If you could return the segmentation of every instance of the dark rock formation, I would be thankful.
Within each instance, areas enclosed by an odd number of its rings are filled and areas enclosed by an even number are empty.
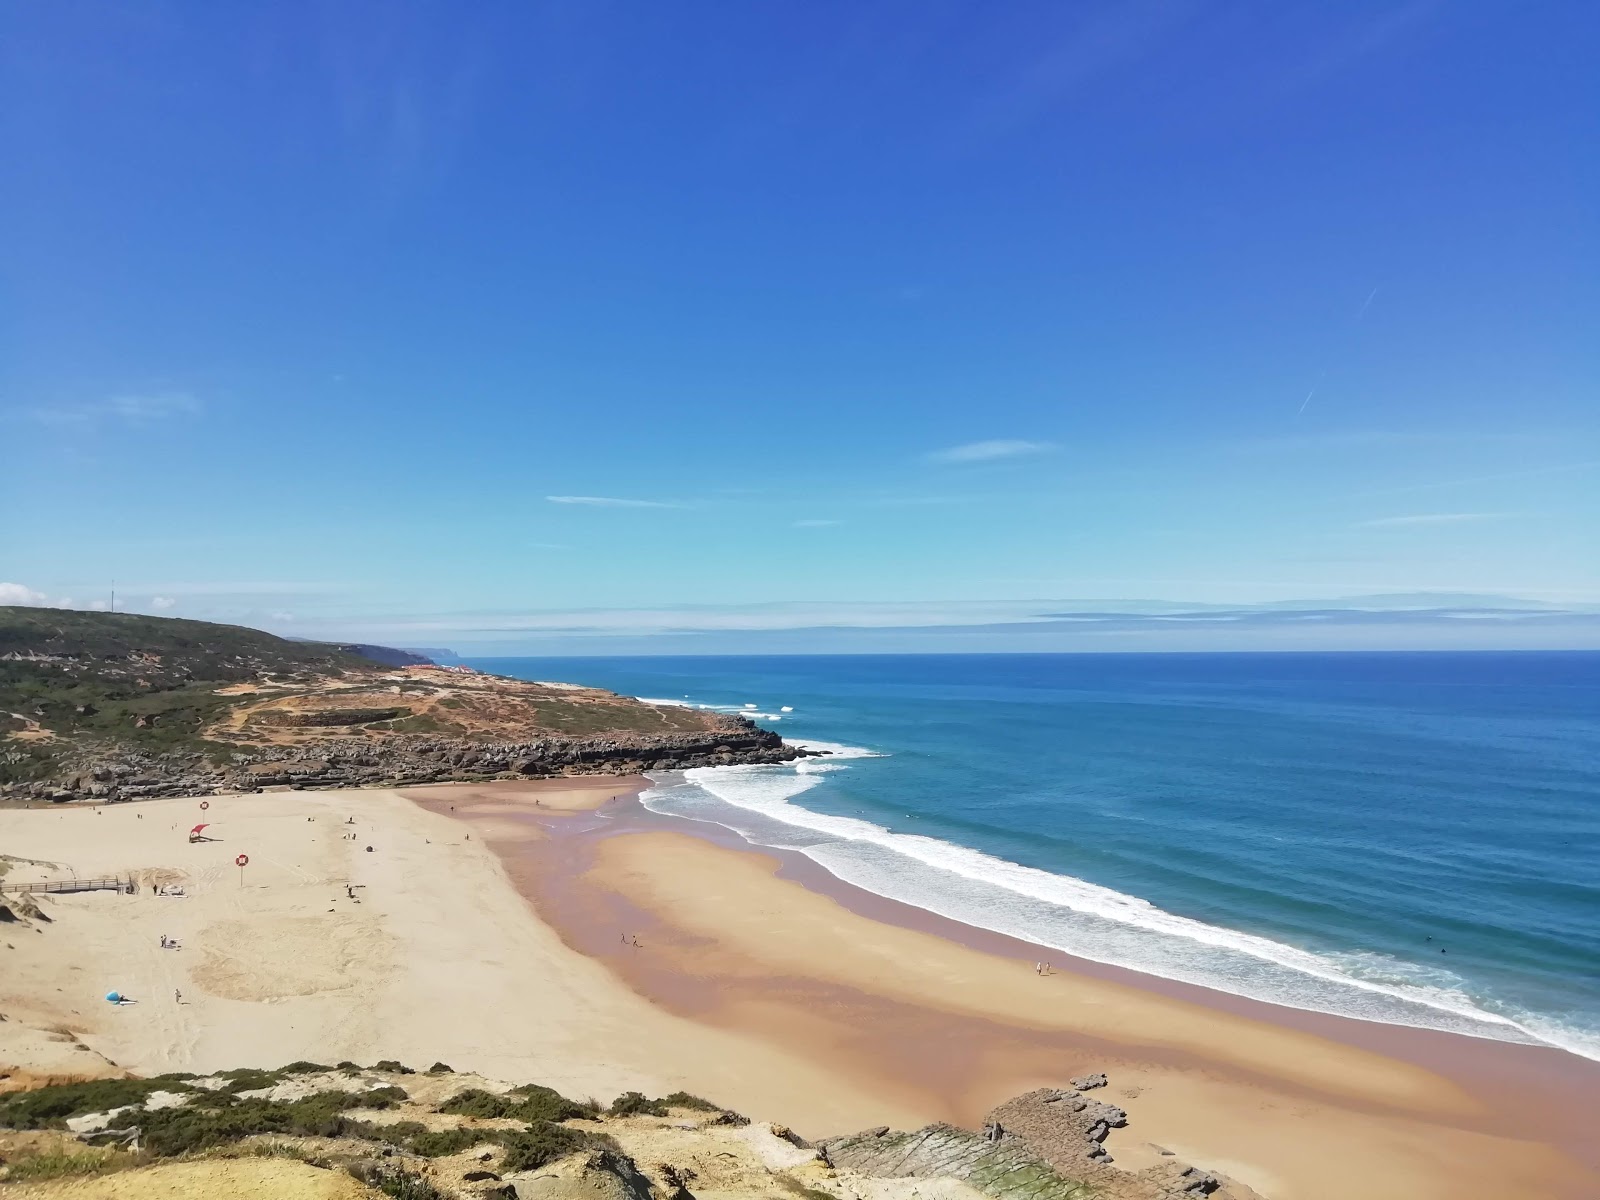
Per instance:
[[[335,738],[293,746],[242,746],[230,750],[227,763],[217,763],[200,753],[178,750],[155,754],[124,747],[108,758],[87,754],[70,764],[61,778],[25,783],[6,789],[8,795],[21,800],[120,800],[258,790],[271,787],[334,788],[595,774],[621,774],[719,765],[787,762],[805,753],[784,744],[780,736],[741,718],[729,718],[721,729],[655,734],[617,734],[592,737],[546,736],[533,741],[504,742],[420,734],[381,739]]]

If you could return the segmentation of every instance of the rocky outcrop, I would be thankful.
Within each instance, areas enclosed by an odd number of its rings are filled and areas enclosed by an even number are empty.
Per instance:
[[[893,1132],[882,1127],[818,1143],[818,1151],[831,1166],[877,1177],[950,1177],[966,1183],[996,1200],[1147,1200],[1261,1200],[1250,1188],[1171,1158],[1134,1173],[1116,1168],[1103,1145],[1111,1130],[1127,1126],[1128,1114],[1117,1106],[1087,1098],[1079,1090],[1043,1088],[1013,1098],[989,1112],[981,1134],[938,1123],[914,1132]],[[1074,1078],[1073,1084],[1092,1089],[1108,1084],[1103,1073]]]
[[[818,1151],[829,1166],[865,1175],[889,1178],[953,1178],[966,1183],[996,1200],[1085,1200],[1094,1194],[1085,1182],[1064,1176],[1022,1144],[940,1123],[910,1133],[876,1129],[850,1136],[830,1139],[819,1144]]]
[[[226,762],[219,763],[198,752],[145,753],[122,748],[107,756],[83,755],[56,779],[8,787],[11,798],[65,802],[82,799],[113,801],[277,788],[333,788],[594,774],[619,774],[720,765],[786,762],[806,754],[743,718],[726,718],[719,728],[677,733],[609,735],[583,738],[547,737],[526,741],[497,741],[428,735],[399,736],[382,739],[334,738],[298,745],[229,748]]]
[[[1021,1141],[1058,1170],[1074,1174],[1088,1173],[1097,1165],[1112,1161],[1103,1144],[1111,1129],[1127,1125],[1127,1113],[1118,1107],[1088,1099],[1075,1090],[1039,1089],[1008,1101],[991,1111],[986,1120],[990,1125],[1001,1129],[1006,1137]]]

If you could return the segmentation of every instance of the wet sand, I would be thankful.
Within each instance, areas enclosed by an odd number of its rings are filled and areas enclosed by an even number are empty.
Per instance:
[[[804,1058],[854,1094],[851,1112],[873,1109],[887,1122],[946,1119],[974,1125],[989,1107],[1015,1093],[1092,1069],[1112,1075],[1109,1097],[1130,1112],[1130,1124],[1108,1143],[1120,1164],[1135,1169],[1154,1159],[1153,1143],[1277,1198],[1588,1197],[1600,1196],[1600,1149],[1591,1135],[1591,1115],[1600,1096],[1600,1065],[1560,1052],[1300,1012],[1077,960],[866,893],[830,876],[803,856],[755,849],[719,827],[651,815],[632,799],[641,781],[630,781],[596,806],[552,810],[522,784],[406,791],[421,806],[469,822],[501,860],[510,880],[568,946],[599,963],[660,1011]],[[813,1123],[838,1118],[838,1103],[816,1094],[816,1074],[765,1080],[762,1089],[778,1107],[762,1116],[787,1121],[812,1137],[842,1131]],[[1055,973],[1040,978],[1032,964],[1048,957]]]

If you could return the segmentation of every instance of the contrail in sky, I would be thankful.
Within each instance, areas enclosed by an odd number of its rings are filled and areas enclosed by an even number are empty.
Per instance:
[[[1317,380],[1307,394],[1297,412],[1297,416],[1304,413],[1311,400],[1325,379],[1327,371],[1323,370]],[[1355,316],[1355,322],[1360,323],[1368,309],[1381,289],[1381,284],[1372,289]]]
[[[1319,376],[1313,387],[1309,390],[1298,411],[1297,416],[1303,414],[1307,406],[1326,376],[1326,371],[1323,371]]]

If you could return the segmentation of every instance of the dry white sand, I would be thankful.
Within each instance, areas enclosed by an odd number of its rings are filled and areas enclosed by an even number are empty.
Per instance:
[[[158,896],[150,885],[129,896],[101,892],[43,898],[52,924],[0,929],[0,1067],[90,1073],[104,1061],[140,1074],[312,1061],[395,1059],[420,1069],[438,1061],[495,1078],[543,1083],[575,1097],[611,1098],[630,1088],[656,1095],[693,1085],[730,1103],[776,1102],[770,1080],[832,1093],[825,1069],[758,1041],[670,1016],[637,997],[601,965],[566,947],[510,885],[496,857],[460,823],[427,812],[392,792],[375,790],[212,797],[204,814],[192,798],[103,807],[0,810],[0,850],[60,866],[15,866],[0,887],[40,878],[133,873],[182,881],[184,897]],[[556,808],[585,808],[606,798],[593,781],[575,781],[571,790],[540,793]],[[879,1110],[841,1094],[829,1115],[839,1129],[867,1125]],[[217,841],[189,844],[186,831],[203,818]],[[113,989],[136,1001],[119,1007],[102,998]],[[181,942],[178,951],[160,948],[163,933]],[[249,855],[242,877],[233,860]]]

